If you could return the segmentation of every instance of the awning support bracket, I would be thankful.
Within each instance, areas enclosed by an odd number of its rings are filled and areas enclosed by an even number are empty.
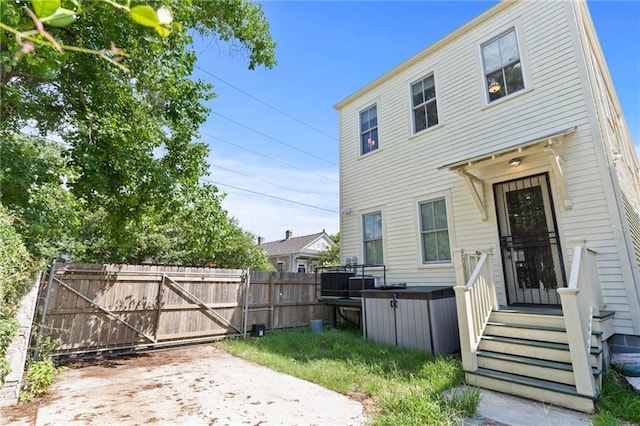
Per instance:
[[[487,212],[487,207],[485,203],[484,190],[484,181],[476,176],[475,176],[463,169],[458,169],[457,172],[464,178],[468,188],[476,205],[480,212],[481,218],[482,221],[486,221],[488,217]]]
[[[568,210],[572,210],[572,203],[565,176],[564,167],[564,161],[560,155],[555,152],[552,146],[554,140],[549,140],[548,145],[544,148],[549,154],[549,160],[555,183],[564,208]]]

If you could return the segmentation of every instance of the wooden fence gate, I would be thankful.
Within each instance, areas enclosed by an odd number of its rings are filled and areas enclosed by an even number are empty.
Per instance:
[[[226,336],[246,335],[254,324],[264,324],[266,329],[301,326],[316,318],[327,319],[330,313],[327,307],[318,303],[316,299],[315,282],[311,274],[293,274],[240,270],[141,265],[53,264],[48,274],[43,274],[37,311],[41,318],[39,333],[57,340],[52,356],[66,356],[90,352],[101,352],[119,349],[152,347],[213,340]]]

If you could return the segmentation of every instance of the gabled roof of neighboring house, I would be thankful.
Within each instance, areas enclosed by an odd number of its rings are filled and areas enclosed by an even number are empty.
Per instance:
[[[268,256],[283,255],[302,252],[308,246],[313,243],[324,235],[326,235],[328,240],[332,245],[334,244],[324,230],[322,232],[309,235],[288,238],[280,240],[262,243],[258,247],[262,248]]]

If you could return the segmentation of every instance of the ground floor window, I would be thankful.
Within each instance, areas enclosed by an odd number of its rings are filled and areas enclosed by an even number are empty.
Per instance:
[[[383,256],[383,247],[382,226],[381,211],[369,214],[363,215],[363,229],[364,263],[368,265],[381,265],[384,263]]]
[[[422,247],[422,260],[424,264],[441,263],[451,263],[451,254],[448,225],[446,205],[445,197],[438,199],[420,203],[419,207],[420,215],[420,228]]]

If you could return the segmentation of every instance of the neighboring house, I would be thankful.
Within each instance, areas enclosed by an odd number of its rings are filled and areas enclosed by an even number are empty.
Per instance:
[[[592,400],[599,395],[602,369],[609,351],[640,351],[640,240],[638,160],[585,2],[504,1],[337,104],[340,123],[341,258],[359,257],[366,264],[385,264],[388,283],[405,282],[409,285],[455,285],[462,356],[469,383],[586,411],[594,410]]]
[[[317,265],[320,254],[325,250],[331,247],[335,246],[335,244],[324,230],[319,233],[297,237],[293,237],[292,231],[287,230],[285,234],[285,239],[269,242],[263,242],[259,237],[258,247],[262,248],[278,272],[314,272]]]

